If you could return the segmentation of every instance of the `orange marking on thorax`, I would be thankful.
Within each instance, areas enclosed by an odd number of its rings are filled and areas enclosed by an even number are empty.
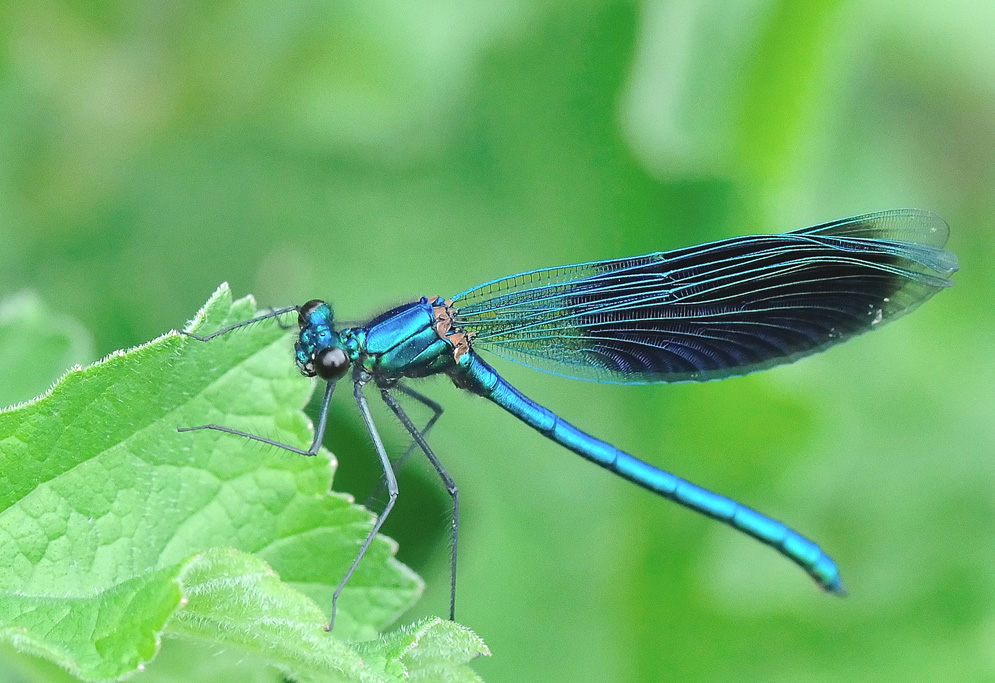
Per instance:
[[[454,347],[454,360],[458,362],[462,355],[470,351],[470,344],[473,334],[464,332],[461,328],[454,327],[452,300],[444,300],[441,305],[433,305],[433,314],[435,321],[433,326],[440,338],[449,341]]]

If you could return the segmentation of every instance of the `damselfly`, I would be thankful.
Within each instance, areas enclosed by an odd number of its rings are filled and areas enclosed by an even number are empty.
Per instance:
[[[205,336],[187,335],[203,342],[249,324],[292,312],[298,313],[297,364],[303,375],[327,381],[314,436],[309,448],[300,448],[220,425],[179,428],[181,432],[211,428],[305,455],[316,455],[322,442],[335,383],[351,374],[354,396],[381,461],[389,499],[333,596],[329,629],[334,623],[337,599],[394,505],[398,492],[394,469],[373,420],[363,390],[370,381],[441,477],[452,500],[450,619],[455,611],[459,500],[457,487],[427,442],[424,434],[443,412],[441,406],[407,385],[409,381],[436,374],[447,374],[458,388],[483,396],[554,441],[593,462],[657,494],[723,522],[773,547],[805,570],[825,591],[843,594],[838,566],[820,547],[787,526],[741,504],[670,474],[583,432],[516,390],[477,353],[488,352],[547,372],[590,381],[629,384],[705,381],[750,373],[814,354],[907,313],[951,283],[949,277],[957,268],[956,256],[943,249],[949,232],[944,220],[926,211],[902,209],[849,218],[785,234],[738,237],[667,252],[530,271],[480,285],[448,299],[424,297],[381,314],[362,326],[336,327],[331,306],[320,300],[275,310]],[[393,395],[399,391],[429,407],[434,413],[426,428],[417,428]]]

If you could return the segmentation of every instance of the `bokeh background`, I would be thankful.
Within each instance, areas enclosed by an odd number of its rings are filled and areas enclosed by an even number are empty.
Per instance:
[[[639,456],[785,520],[824,545],[841,565],[851,594],[844,601],[823,594],[796,568],[771,550],[609,475],[545,440],[486,402],[462,396],[443,380],[424,389],[448,407],[431,440],[461,487],[464,507],[457,619],[482,635],[495,655],[474,665],[486,681],[970,681],[995,679],[995,271],[992,267],[995,194],[995,4],[988,0],[656,0],[624,2],[233,0],[214,2],[41,1],[0,5],[0,299],[29,289],[92,332],[94,358],[180,327],[222,281],[270,306],[328,298],[341,318],[358,320],[417,295],[452,295],[484,280],[538,267],[657,251],[750,232],[779,232],[865,211],[904,206],[931,208],[948,219],[962,270],[955,286],[900,322],[814,358],[757,375],[704,385],[613,387],[572,381],[500,363],[513,383],[581,427]],[[427,578],[427,595],[405,620],[447,611],[446,495],[430,471],[413,464],[401,476],[402,499],[386,530],[401,542],[400,557]],[[343,391],[326,444],[341,460],[336,486],[362,497],[375,485],[374,454]],[[403,448],[401,429],[380,412],[390,448]]]

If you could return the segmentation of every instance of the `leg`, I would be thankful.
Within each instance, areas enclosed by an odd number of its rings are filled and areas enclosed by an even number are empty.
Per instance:
[[[394,388],[418,401],[433,411],[432,416],[421,431],[422,436],[426,437],[434,425],[444,412],[443,407],[435,401],[399,382]],[[401,456],[393,464],[395,471],[400,471],[412,454],[417,445],[417,441],[412,441]],[[365,507],[370,508],[373,502],[383,493],[386,483],[382,479],[366,500]]]
[[[373,540],[389,514],[394,504],[398,494],[397,482],[384,446],[372,418],[367,401],[362,391],[364,381],[356,380],[354,387],[354,396],[366,426],[379,456],[387,484],[389,498],[384,510],[377,518],[359,551],[345,575],[336,588],[333,594],[331,614],[326,631],[331,631],[334,625],[338,598],[364,556]]]
[[[459,508],[458,489],[454,482],[425,440],[423,433],[416,428],[395,398],[391,395],[387,389],[381,389],[381,395],[383,399],[399,419],[432,464],[443,481],[452,499],[453,507],[451,529],[451,583],[450,606],[450,620],[454,622],[455,610],[457,558]]]
[[[221,425],[211,424],[189,427],[178,427],[177,432],[183,432],[201,430],[205,429],[219,431],[235,435],[270,445],[302,455],[309,456],[316,455],[321,446],[326,426],[330,402],[335,386],[335,382],[327,382],[325,392],[321,406],[313,440],[309,449],[305,450],[279,442]]]
[[[279,309],[269,309],[267,313],[255,317],[249,320],[238,323],[221,329],[205,336],[201,336],[181,330],[180,334],[201,341],[207,341],[213,338],[227,333],[239,328],[264,320],[282,315],[289,312],[298,310],[298,306],[292,306]],[[281,322],[281,327],[284,327]]]
[[[290,324],[284,323],[280,316],[284,313],[299,309],[296,306],[295,307],[280,309],[276,309],[272,307],[267,308],[267,315],[276,318],[276,322],[279,327],[284,330],[289,330],[298,327],[292,323]]]

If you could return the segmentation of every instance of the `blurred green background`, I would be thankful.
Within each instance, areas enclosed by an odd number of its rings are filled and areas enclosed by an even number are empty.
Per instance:
[[[431,440],[461,487],[463,506],[458,620],[480,633],[495,655],[474,665],[486,681],[966,681],[995,679],[995,321],[992,316],[995,155],[995,5],[989,0],[880,1],[664,0],[643,2],[331,2],[43,1],[0,5],[0,299],[28,289],[93,332],[94,358],[182,326],[221,281],[269,306],[328,298],[341,318],[358,320],[419,295],[452,295],[477,283],[526,269],[649,252],[740,234],[784,231],[864,211],[907,206],[931,208],[949,220],[962,269],[956,286],[894,325],[799,364],[704,386],[613,387],[576,382],[496,362],[517,386],[581,427],[637,455],[784,520],[821,543],[841,565],[851,596],[842,601],[823,594],[795,567],[765,547],[624,482],[557,447],[486,402],[461,396],[444,380],[425,389],[448,407]],[[407,619],[447,611],[446,495],[432,473],[414,465],[401,475],[402,498],[386,530],[401,542],[399,556],[427,578],[427,594]],[[341,460],[336,487],[363,497],[375,485],[374,456],[345,391],[325,443]],[[401,429],[380,412],[390,448],[404,447]]]

